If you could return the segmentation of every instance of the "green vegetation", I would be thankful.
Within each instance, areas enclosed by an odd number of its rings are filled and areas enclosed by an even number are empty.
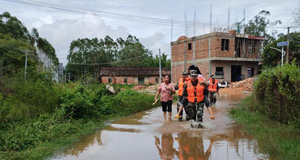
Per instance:
[[[260,112],[274,120],[280,122],[287,124],[292,124],[296,127],[300,129],[300,105],[299,107],[300,101],[300,75],[299,68],[294,64],[290,65],[286,64],[282,67],[277,67],[272,69],[268,69],[263,72],[255,83],[254,90],[254,98],[258,105],[250,108],[251,110]]]
[[[249,96],[241,101],[238,107],[230,110],[230,116],[234,119],[239,123],[244,125],[247,132],[254,136],[257,140],[259,146],[263,153],[269,154],[271,159],[280,159],[285,160],[296,159],[300,159],[300,135],[299,137],[300,130],[291,125],[282,124],[274,121],[270,119],[267,115],[263,114],[258,111],[253,111],[253,107],[257,107],[258,105],[255,100],[254,96]]]
[[[115,40],[108,36],[102,39],[95,38],[91,39],[86,38],[82,39],[78,39],[71,42],[68,58],[69,62],[66,69],[67,72],[71,73],[72,79],[77,81],[84,76],[88,75],[92,77],[98,78],[101,67],[105,67],[109,66],[114,67],[159,67],[159,56],[153,57],[152,52],[144,47],[136,36],[129,35],[125,40],[120,37]],[[170,59],[167,59],[167,55],[163,53],[161,57],[161,63],[162,67],[171,68],[171,63]]]
[[[108,36],[103,40],[99,40],[80,39],[71,43],[70,49],[70,53],[68,57],[70,63],[104,63],[108,62],[109,65],[99,65],[87,67],[83,65],[68,67],[69,71],[73,69],[71,76],[76,76],[77,83],[69,82],[66,84],[53,83],[52,78],[55,72],[53,69],[57,67],[59,63],[54,49],[50,43],[45,39],[40,37],[38,31],[33,28],[30,34],[26,27],[15,17],[11,16],[8,12],[4,12],[0,17],[0,145],[0,159],[42,159],[46,158],[67,145],[79,140],[81,136],[91,133],[102,126],[103,122],[109,119],[127,115],[152,108],[152,103],[155,96],[143,93],[139,93],[131,90],[132,86],[118,85],[113,85],[117,94],[112,94],[106,90],[105,85],[99,83],[97,75],[99,75],[99,67],[106,66],[119,66],[109,62],[121,61],[123,65],[127,66],[142,65],[143,61],[137,59],[130,61],[123,61],[131,58],[142,57],[147,59],[147,64],[152,65],[156,65],[156,59],[152,58],[152,54],[139,42],[137,38],[130,35],[126,40],[119,38],[116,43]],[[28,53],[26,76],[24,76],[24,72],[25,53]],[[166,55],[163,55],[163,62],[167,62]],[[43,71],[45,67],[47,71]]]
[[[266,153],[270,154],[271,157],[275,157],[279,159],[300,159],[300,112],[300,98],[300,75],[299,68],[293,63],[292,65],[286,64],[282,67],[277,67],[272,69],[268,69],[263,72],[255,82],[254,90],[253,94],[242,101],[237,108],[231,110],[230,113],[233,118],[239,123],[244,124],[246,130],[256,138],[261,149]]]
[[[113,95],[106,90],[104,84],[82,85],[78,83],[58,84],[46,79],[44,74],[40,74],[35,72],[29,72],[27,80],[25,81],[22,74],[16,74],[11,77],[4,77],[0,82],[1,86],[0,103],[1,104],[0,111],[0,159],[42,159],[48,157],[60,148],[78,140],[81,136],[92,132],[100,127],[103,121],[119,116],[124,116],[154,107],[156,107],[151,105],[155,96],[144,93],[140,93],[129,89],[123,91],[119,91],[116,95]],[[121,88],[120,85],[115,88]]]

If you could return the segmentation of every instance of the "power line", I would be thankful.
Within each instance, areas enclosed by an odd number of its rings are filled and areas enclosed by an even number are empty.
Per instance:
[[[137,59],[142,57],[146,57],[146,55],[144,55],[136,57],[123,60],[109,62],[103,63],[92,63],[88,64],[84,63],[70,63],[70,62],[67,64],[78,65],[92,65],[90,66],[98,65],[109,64],[122,62],[130,60]]]
[[[36,6],[43,7],[60,10],[72,12],[82,13],[86,13],[88,11],[92,12],[99,15],[103,17],[115,19],[137,22],[154,24],[165,25],[170,25],[171,19],[164,19],[148,17],[131,15],[115,13],[111,12],[102,11],[90,9],[82,8],[73,6],[69,6],[52,3],[36,1],[32,0],[23,1],[17,0],[3,0],[5,1],[23,4],[31,5]],[[185,23],[181,21],[173,21],[173,25],[175,26],[184,27]],[[193,22],[188,22],[189,27],[190,26],[194,26]],[[197,27],[202,27],[202,25],[197,25]]]
[[[2,0],[5,1],[29,5],[48,8],[78,13],[83,13],[81,14],[87,13],[87,11],[94,13],[100,16],[108,18],[121,20],[135,22],[152,24],[170,26],[172,20],[170,19],[165,19],[148,17],[132,15],[116,13],[112,12],[102,11],[92,9],[88,9],[74,6],[64,5],[46,2],[37,1],[33,0]],[[185,27],[187,23],[187,26],[192,27],[194,26],[194,22],[188,22],[186,23],[182,21],[173,21],[173,26],[181,27]],[[195,25],[196,28],[202,28],[206,25],[202,23],[201,24],[200,26],[198,22],[198,25]],[[287,26],[271,26],[268,28],[282,28]],[[249,27],[248,25],[248,28],[252,28],[251,26]],[[213,24],[212,24],[210,25],[217,26]],[[221,25],[216,25],[219,26]],[[222,25],[225,26],[227,25]]]

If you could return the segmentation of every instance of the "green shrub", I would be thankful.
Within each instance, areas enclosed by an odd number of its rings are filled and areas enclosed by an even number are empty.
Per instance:
[[[300,72],[298,66],[286,64],[282,67],[278,67],[271,69],[265,70],[255,82],[254,93],[255,97],[254,97],[258,104],[257,106],[252,108],[254,110],[260,111],[261,113],[266,114],[272,119],[286,124],[297,123],[297,127],[300,127],[299,121],[300,117],[300,112],[299,114],[300,106]]]
[[[5,110],[7,119],[12,120],[31,119],[37,116],[42,113],[53,112],[58,106],[58,98],[59,92],[52,81],[47,79],[47,75],[45,74],[33,72],[28,72],[26,80],[24,78],[24,74],[18,73],[12,76],[7,76],[2,79],[0,83],[1,87],[1,92],[3,95],[3,100],[6,105],[0,107],[1,111]]]

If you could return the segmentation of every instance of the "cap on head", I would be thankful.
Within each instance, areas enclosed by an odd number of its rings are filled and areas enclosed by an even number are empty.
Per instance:
[[[212,77],[210,78],[215,79],[215,76],[213,75],[210,76]]]
[[[189,72],[185,71],[181,74],[184,76],[184,75],[188,75],[188,73]]]
[[[190,73],[191,76],[198,76],[198,74],[197,70],[191,70]]]

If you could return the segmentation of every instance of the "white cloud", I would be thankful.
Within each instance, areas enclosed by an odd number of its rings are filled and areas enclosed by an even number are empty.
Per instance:
[[[98,38],[103,38],[107,35],[114,39],[121,37],[125,39],[130,33],[126,27],[121,26],[114,29],[106,24],[99,16],[93,14],[87,13],[78,19],[74,20],[67,20],[67,19],[55,21],[54,23],[50,24],[43,23],[43,26],[39,27],[39,32],[41,37],[46,38],[54,47],[61,63],[67,64],[67,57],[70,44],[73,40],[77,40],[79,38],[89,38],[89,39],[97,37]],[[157,49],[160,48],[162,52],[169,53],[169,44],[164,41],[164,37],[163,33],[156,33],[152,36],[148,37],[138,37],[143,45],[154,52],[154,55],[157,54]],[[33,24],[36,26],[42,25],[42,21],[38,21]]]
[[[161,51],[161,53],[167,53],[165,54],[170,55],[170,44],[168,43],[166,43],[164,34],[162,33],[155,33],[155,34],[149,37],[146,37],[140,38],[140,42],[148,49],[152,50],[153,54],[154,55],[158,55],[158,49],[162,50]],[[170,58],[169,56],[168,58]]]

